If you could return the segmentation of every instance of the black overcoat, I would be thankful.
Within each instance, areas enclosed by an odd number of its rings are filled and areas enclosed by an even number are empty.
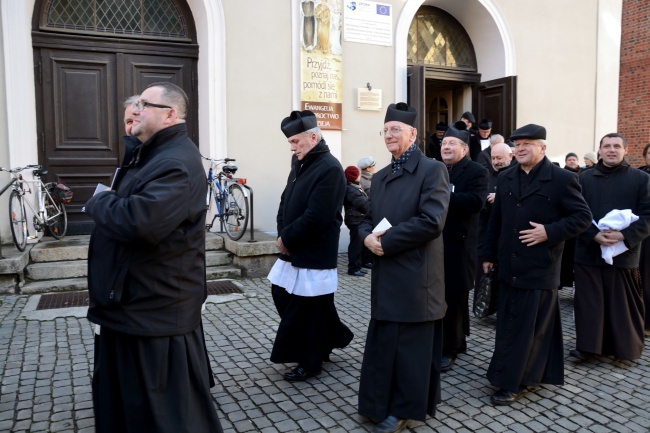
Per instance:
[[[449,178],[445,164],[425,157],[417,148],[399,170],[391,174],[391,164],[373,175],[369,210],[359,226],[359,237],[364,240],[382,219],[386,218],[392,226],[381,238],[384,256],[375,256],[371,279],[371,318],[378,320],[401,322],[421,322],[441,319],[445,312],[444,290],[443,241],[440,236],[444,227],[449,203]]]
[[[491,214],[485,245],[485,251],[479,252],[479,256],[490,262],[499,263],[499,279],[513,287],[527,289],[552,289],[558,287],[560,280],[560,268],[564,241],[583,232],[591,222],[591,213],[581,193],[581,189],[575,174],[553,165],[545,156],[538,168],[539,172],[524,194],[520,194],[520,177],[521,169],[519,165],[499,174],[495,199]],[[521,230],[531,229],[530,221],[543,224],[548,238],[545,242],[532,246],[528,246],[519,240]]]
[[[489,170],[493,168],[491,160],[491,147],[487,147],[487,148],[481,151],[478,156],[476,160],[476,162],[483,166],[484,167]]]
[[[280,255],[281,260],[289,261],[295,267],[311,269],[336,269],[340,228],[343,220],[342,211],[346,185],[346,181],[341,164],[330,152],[323,139],[304,157],[303,161],[294,160],[280,203],[277,216],[277,231],[284,245],[291,252],[290,256]]]
[[[445,257],[445,284],[447,290],[469,291],[473,288],[476,269],[479,214],[487,197],[488,179],[488,171],[477,163],[472,161],[466,156],[454,165],[450,173],[450,182],[454,187],[454,191],[450,194],[449,210],[443,233]]]
[[[631,224],[628,228],[621,230],[625,238],[625,243],[629,250],[615,257],[613,266],[621,268],[639,268],[639,263],[641,244],[650,232],[650,176],[642,171],[632,168],[625,160],[610,173],[601,172],[602,160],[598,163],[594,169],[582,172],[579,176],[579,181],[582,187],[582,193],[588,204],[596,222],[613,209],[631,209],[633,214],[639,216],[639,220]],[[592,266],[610,266],[602,258],[600,245],[592,239],[599,233],[597,227],[593,224],[577,238],[574,263]]]

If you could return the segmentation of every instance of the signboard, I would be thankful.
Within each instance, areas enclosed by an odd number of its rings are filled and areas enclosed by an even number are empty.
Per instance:
[[[316,115],[320,129],[327,130],[342,130],[342,54],[341,39],[342,17],[342,0],[301,0],[301,29],[300,33],[301,43],[301,110],[312,110]]]
[[[345,0],[345,19],[344,23],[345,37],[345,41],[356,42],[388,46],[392,46],[392,5],[369,1],[349,0]]]
[[[382,91],[379,89],[368,90],[367,88],[358,88],[357,101],[357,108],[360,110],[367,110],[378,111],[382,109]]]

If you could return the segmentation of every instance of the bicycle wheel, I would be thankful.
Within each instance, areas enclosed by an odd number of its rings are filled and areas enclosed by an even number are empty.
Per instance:
[[[23,201],[25,199],[16,191],[12,191],[10,195],[9,211],[11,232],[14,243],[19,251],[24,251],[27,243],[27,221],[25,209]]]
[[[233,240],[238,240],[243,236],[246,230],[249,214],[249,206],[247,194],[239,184],[231,184],[228,189],[228,194],[227,201],[223,210],[224,214],[224,224],[227,235]]]
[[[64,203],[55,203],[48,194],[44,199],[46,224],[50,235],[56,239],[60,240],[64,237],[67,230],[67,215]]]

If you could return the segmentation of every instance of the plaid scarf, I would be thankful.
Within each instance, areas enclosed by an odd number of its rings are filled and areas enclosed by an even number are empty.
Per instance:
[[[400,169],[401,169],[403,164],[404,164],[417,148],[417,146],[414,142],[400,157],[396,159],[393,157],[391,161],[392,167],[392,173],[394,173]]]

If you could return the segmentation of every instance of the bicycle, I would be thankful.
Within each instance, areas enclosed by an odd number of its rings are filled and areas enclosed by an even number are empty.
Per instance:
[[[210,223],[206,225],[206,230],[210,231],[216,219],[220,219],[222,232],[224,228],[229,238],[236,241],[244,235],[248,224],[249,214],[249,204],[248,191],[242,185],[246,185],[246,179],[233,177],[237,170],[237,166],[228,163],[236,161],[229,158],[217,159],[202,157],[206,160],[211,162],[207,177],[208,189],[206,204],[209,215],[214,200],[216,207],[216,212]],[[214,171],[223,165],[215,177]]]
[[[55,239],[62,239],[65,235],[67,228],[67,215],[64,203],[56,200],[52,194],[57,185],[55,182],[44,184],[40,178],[48,173],[39,165],[26,165],[28,166],[9,169],[0,167],[0,171],[4,171],[10,173],[12,177],[11,181],[0,190],[0,196],[11,186],[12,190],[9,199],[9,213],[11,224],[11,231],[14,243],[19,251],[24,251],[27,243],[27,239],[35,239],[36,235],[30,237],[25,203],[33,213],[33,221],[34,229],[38,232],[43,232],[46,228]],[[31,194],[30,183],[36,184],[36,199],[38,210],[25,197],[27,193]],[[30,181],[23,179],[21,172],[28,169],[34,169],[32,173],[35,179]]]

